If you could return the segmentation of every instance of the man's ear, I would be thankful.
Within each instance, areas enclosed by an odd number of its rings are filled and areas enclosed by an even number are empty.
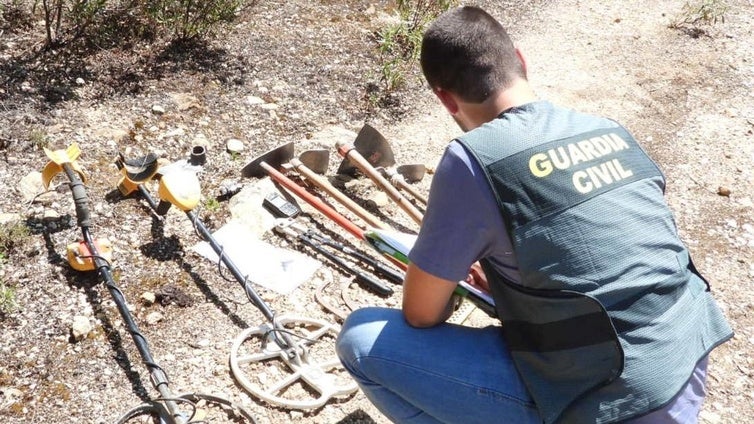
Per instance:
[[[521,63],[525,79],[526,78],[528,78],[527,65],[526,61],[523,54],[520,49],[516,48],[515,51]]]
[[[455,115],[458,111],[459,107],[457,102],[455,98],[451,93],[440,88],[436,88],[432,90],[451,115]]]

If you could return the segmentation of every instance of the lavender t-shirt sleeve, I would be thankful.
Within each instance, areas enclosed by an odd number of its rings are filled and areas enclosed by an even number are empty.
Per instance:
[[[437,277],[453,281],[464,279],[467,275],[470,265],[483,257],[493,256],[503,266],[515,267],[512,256],[507,260],[511,263],[506,264],[506,257],[511,255],[510,243],[492,191],[478,163],[470,158],[464,148],[456,142],[452,142],[445,151],[433,177],[426,211],[418,237],[409,255],[410,261],[424,271]]]

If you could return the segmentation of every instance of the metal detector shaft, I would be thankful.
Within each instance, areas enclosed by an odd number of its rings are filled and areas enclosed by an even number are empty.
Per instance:
[[[186,214],[204,239],[208,242],[214,251],[234,276],[238,282],[246,282],[247,279],[229,257],[224,254],[223,247],[219,244],[211,233],[193,211],[189,210]],[[259,296],[250,284],[245,284],[241,283],[248,297],[262,313],[269,322],[274,322],[274,313],[264,301]],[[139,185],[140,192],[152,209],[157,210],[158,203],[142,185]]]
[[[164,400],[165,406],[176,424],[181,424],[185,423],[179,412],[177,405],[173,400],[174,396],[169,389],[169,383],[166,373],[155,361],[152,356],[146,339],[139,329],[127,307],[125,298],[120,289],[116,286],[107,261],[102,258],[99,253],[89,230],[90,220],[86,190],[80,178],[69,163],[63,163],[62,167],[71,183],[71,190],[73,194],[78,224],[82,231],[84,241],[91,253],[93,261],[100,276],[103,280],[114,301],[121,316],[141,356],[144,365],[148,368],[153,385]]]

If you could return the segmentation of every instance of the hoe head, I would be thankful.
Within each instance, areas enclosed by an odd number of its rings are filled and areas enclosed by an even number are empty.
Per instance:
[[[292,141],[283,145],[269,151],[254,159],[242,168],[242,177],[262,177],[268,175],[261,165],[263,162],[275,169],[280,169],[283,165],[288,163],[294,156],[294,145]]]
[[[300,154],[298,158],[303,165],[312,171],[318,174],[325,174],[327,171],[329,163],[329,151],[325,149],[319,149],[315,150],[308,150]]]
[[[397,173],[403,176],[407,182],[412,183],[422,180],[427,170],[425,165],[421,164],[411,164],[409,165],[401,165],[396,168]]]
[[[370,125],[365,124],[359,132],[356,139],[353,144],[356,151],[368,161],[375,168],[382,167],[387,168],[395,165],[395,161],[393,152],[388,142],[383,135]],[[338,169],[337,174],[343,174],[354,175],[358,168],[351,164],[347,157],[341,163]]]

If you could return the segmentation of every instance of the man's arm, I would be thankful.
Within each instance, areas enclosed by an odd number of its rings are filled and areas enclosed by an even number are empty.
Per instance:
[[[453,293],[457,283],[434,276],[422,270],[414,264],[409,264],[403,286],[403,314],[409,324],[415,327],[430,327],[445,321],[452,313],[457,300]]]

